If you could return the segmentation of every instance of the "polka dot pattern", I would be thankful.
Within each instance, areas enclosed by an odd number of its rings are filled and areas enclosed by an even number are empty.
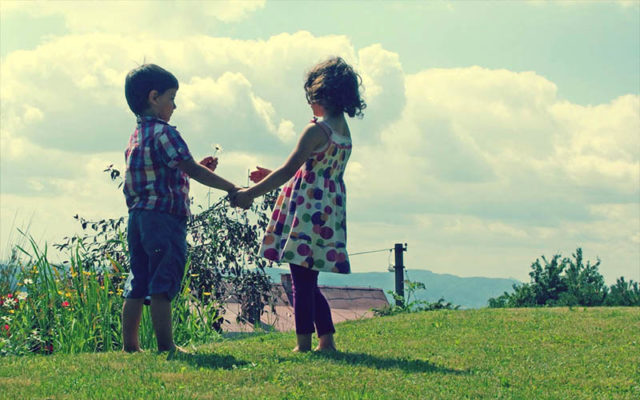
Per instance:
[[[262,257],[278,262],[292,263],[316,270],[339,273],[350,273],[350,265],[346,245],[346,192],[343,176],[351,151],[351,140],[335,133],[323,122],[318,123],[327,132],[331,132],[329,144],[325,150],[313,154],[294,176],[283,188],[277,201],[259,252]]]

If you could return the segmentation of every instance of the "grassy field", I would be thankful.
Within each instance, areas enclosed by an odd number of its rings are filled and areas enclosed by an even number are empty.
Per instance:
[[[96,354],[8,357],[0,358],[0,399],[233,399],[237,398],[318,399],[486,399],[640,399],[640,308],[491,309],[425,312],[347,322],[338,325],[337,343],[342,351],[334,354],[295,354],[290,351],[294,344],[294,334],[272,333],[226,339],[192,349],[193,354],[182,359],[167,360],[166,356],[150,352],[132,355],[115,352]]]

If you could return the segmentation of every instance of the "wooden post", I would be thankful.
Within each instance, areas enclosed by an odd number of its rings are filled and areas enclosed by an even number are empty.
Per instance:
[[[406,249],[406,244],[396,243],[394,247],[395,253],[395,291],[397,295],[402,297],[402,299],[396,299],[396,306],[403,306],[404,302],[404,274],[403,253]]]

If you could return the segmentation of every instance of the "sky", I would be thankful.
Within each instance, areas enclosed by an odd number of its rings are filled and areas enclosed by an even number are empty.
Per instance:
[[[51,245],[80,230],[74,214],[90,219],[117,218],[127,213],[124,197],[103,171],[107,165],[124,166],[123,152],[136,123],[124,100],[124,79],[128,71],[145,62],[157,63],[175,74],[181,83],[171,124],[176,125],[197,159],[211,154],[216,143],[222,147],[218,174],[242,185],[247,183],[247,171],[257,165],[274,168],[283,163],[311,116],[302,87],[305,73],[316,63],[336,54],[346,59],[362,76],[367,107],[364,118],[350,120],[354,148],[345,176],[348,195],[348,249],[352,254],[407,244],[405,267],[464,276],[504,277],[528,281],[531,263],[542,256],[571,255],[580,246],[587,261],[601,260],[600,271],[609,285],[619,277],[640,281],[640,1],[368,1],[42,2],[1,0],[0,5],[0,258],[6,259],[13,245],[23,243],[16,229],[25,230],[55,258]],[[388,251],[351,256],[352,272],[386,271],[393,260]],[[207,205],[207,189],[193,181],[191,191],[196,204]]]

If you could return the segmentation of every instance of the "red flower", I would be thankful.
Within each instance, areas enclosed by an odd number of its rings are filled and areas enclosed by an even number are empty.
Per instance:
[[[12,298],[13,296],[10,292],[8,295],[7,293],[7,298]]]
[[[54,349],[52,343],[46,343],[42,348],[44,354],[52,354]]]
[[[250,180],[255,183],[259,182],[272,172],[271,171],[271,170],[257,166],[257,170],[254,171],[250,173]]]
[[[9,331],[10,328],[8,324],[5,324],[4,327],[5,330],[8,331]]]
[[[65,300],[65,302],[64,300],[61,304],[62,307],[69,307],[70,305],[70,303],[69,302]]]

